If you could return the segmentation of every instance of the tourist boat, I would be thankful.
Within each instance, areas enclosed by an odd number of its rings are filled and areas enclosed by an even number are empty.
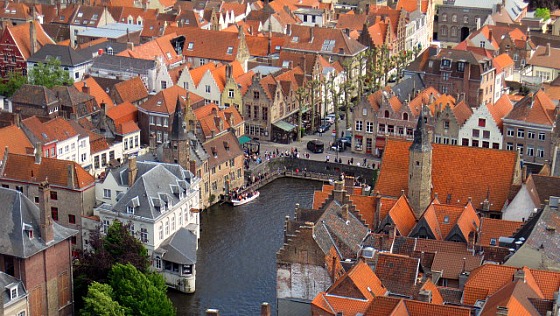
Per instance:
[[[248,197],[240,200],[238,199],[232,199],[231,201],[234,207],[235,206],[239,206],[245,204],[254,200],[260,195],[259,191],[255,191],[251,197]]]

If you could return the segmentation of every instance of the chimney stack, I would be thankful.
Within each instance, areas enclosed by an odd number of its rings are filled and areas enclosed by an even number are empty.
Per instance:
[[[35,164],[41,164],[42,158],[42,146],[40,142],[37,142],[35,145],[34,152],[35,160]]]
[[[136,157],[130,157],[128,161],[129,165],[128,166],[128,187],[131,187],[134,183],[136,180],[137,175],[138,171],[136,160]]]
[[[69,188],[76,188],[76,176],[73,162],[69,163],[67,168],[68,170],[68,175],[67,184]]]
[[[39,200],[40,222],[40,229],[41,237],[46,244],[50,243],[54,240],[53,223],[51,215],[50,198],[50,186],[48,181],[44,181],[39,184]]]
[[[551,48],[551,44],[549,43],[547,43],[545,50],[545,51],[544,55],[546,56],[550,56]]]
[[[341,213],[342,217],[345,222],[348,222],[349,220],[349,213],[348,206],[349,205],[345,204],[342,206]]]
[[[309,43],[313,43],[314,37],[314,27],[310,27],[310,38]]]
[[[84,81],[82,89],[82,92],[88,94],[90,93],[90,87],[88,87],[86,81]]]
[[[30,39],[30,51],[31,55],[32,55],[37,52],[38,48],[37,42],[37,38],[35,25],[34,14],[32,14],[32,19],[29,23]]]
[[[260,316],[271,316],[271,309],[269,303],[265,302],[264,301],[261,305],[261,311]]]
[[[232,68],[231,64],[226,64],[225,73],[226,79],[228,78],[232,78]]]
[[[19,109],[18,108],[15,112],[14,121],[14,125],[19,128],[21,128],[21,123],[22,119],[21,114],[21,110]]]

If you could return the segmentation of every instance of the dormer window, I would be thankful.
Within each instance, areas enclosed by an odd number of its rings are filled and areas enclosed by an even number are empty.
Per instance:
[[[449,222],[449,216],[444,216],[443,223],[448,224]]]
[[[294,36],[292,39],[292,42],[297,43],[299,42],[299,37],[298,36]]]
[[[130,214],[134,214],[134,207],[130,205],[128,205],[127,208],[127,213]]]
[[[442,59],[441,63],[441,67],[444,68],[450,68],[451,66],[451,60],[447,59]]]
[[[9,292],[10,296],[10,300],[14,300],[17,299],[18,295],[18,288],[17,284],[13,283],[8,285],[7,284],[6,288]]]
[[[24,231],[27,235],[29,239],[33,239],[34,235],[33,237],[33,228],[32,226],[28,224],[24,224],[23,227]]]
[[[462,72],[464,72],[465,66],[465,62],[458,62],[457,65],[457,71]]]

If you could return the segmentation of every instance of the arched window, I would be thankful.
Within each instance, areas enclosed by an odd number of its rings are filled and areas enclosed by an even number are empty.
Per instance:
[[[408,121],[409,118],[408,113],[403,113],[403,119],[404,121]]]
[[[162,266],[162,261],[160,257],[158,256],[156,256],[154,260],[154,267],[159,270],[161,270]]]
[[[384,114],[385,114],[384,117],[386,118],[390,117],[388,116],[390,115],[388,110],[386,110]]]
[[[443,14],[442,15],[442,22],[446,22],[447,20],[447,14],[445,13]]]
[[[457,16],[458,15],[454,14],[452,16],[452,22],[457,22]]]
[[[451,37],[456,37],[457,35],[457,27],[453,26],[452,28],[451,26]]]
[[[441,35],[443,36],[447,36],[448,34],[448,30],[447,26],[442,26],[441,29]]]

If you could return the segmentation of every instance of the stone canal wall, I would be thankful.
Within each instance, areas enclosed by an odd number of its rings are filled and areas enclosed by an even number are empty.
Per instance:
[[[359,179],[369,185],[373,188],[378,174],[378,169],[366,168],[360,166],[329,162],[287,157],[280,157],[263,162],[257,166],[252,165],[250,169],[245,171],[245,176],[248,178],[262,174],[269,173],[269,174],[287,171],[295,171],[296,169],[300,172],[305,172],[319,174],[330,174],[334,180],[342,173]],[[290,176],[291,172],[287,172],[286,176]]]

